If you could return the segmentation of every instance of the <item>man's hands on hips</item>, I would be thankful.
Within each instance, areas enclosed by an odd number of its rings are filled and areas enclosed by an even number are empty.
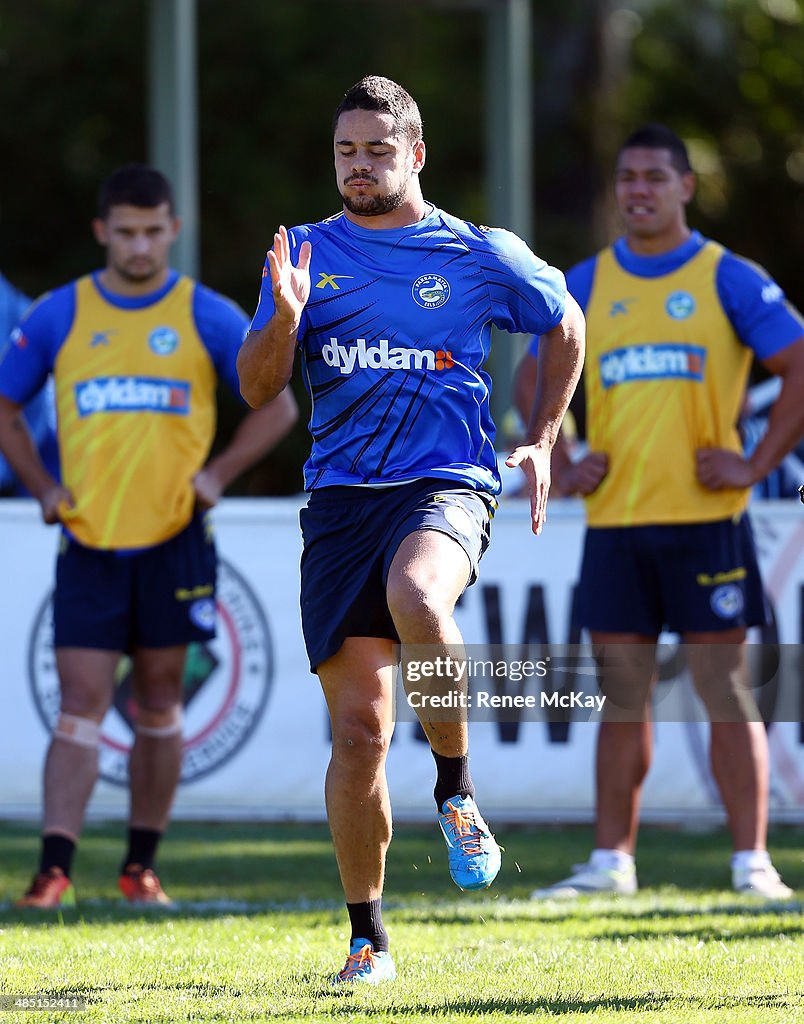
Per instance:
[[[600,451],[590,451],[576,462],[572,462],[565,466],[560,474],[556,474],[557,481],[563,492],[569,495],[579,494],[583,496],[587,496],[594,492],[608,473],[609,464],[608,455]]]
[[[212,466],[205,466],[194,476],[192,481],[196,498],[196,503],[199,509],[204,511],[216,505],[222,496],[225,485]]]
[[[55,482],[47,488],[38,496],[43,519],[46,524],[51,525],[62,521],[70,509],[74,508],[74,500],[69,490]]]
[[[696,449],[696,473],[699,483],[708,490],[715,491],[723,489],[747,489],[757,482],[757,475],[750,461],[737,452],[727,449],[711,447]]]

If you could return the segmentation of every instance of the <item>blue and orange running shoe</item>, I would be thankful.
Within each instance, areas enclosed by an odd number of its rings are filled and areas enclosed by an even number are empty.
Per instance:
[[[456,796],[444,802],[438,821],[448,848],[449,868],[451,876],[456,885],[463,890],[477,890],[489,887],[498,874],[501,864],[501,850],[480,813],[472,797]]]
[[[356,983],[376,985],[388,981],[394,980],[396,976],[396,969],[392,958],[389,952],[375,951],[371,942],[363,938],[354,938],[350,944],[350,952],[344,967],[333,980],[333,985],[339,985],[345,983]]]

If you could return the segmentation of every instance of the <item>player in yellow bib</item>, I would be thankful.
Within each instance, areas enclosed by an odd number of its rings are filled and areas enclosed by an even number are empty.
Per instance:
[[[636,890],[635,851],[641,787],[651,760],[650,694],[658,638],[664,629],[681,634],[696,688],[711,721],[711,766],[724,803],[733,840],[732,881],[736,890],[775,899],[792,895],[773,867],[767,852],[768,750],[764,726],[745,682],[745,628],[765,622],[764,600],[749,524],[744,514],[751,486],[776,466],[804,433],[804,323],[766,272],[688,228],[685,211],[695,189],[685,144],[665,126],[646,125],[623,144],[616,166],[615,195],[626,233],[611,246],[568,271],[567,285],[587,317],[587,356],[584,377],[589,453],[572,463],[563,444],[554,456],[553,476],[558,492],[585,496],[588,521],[579,589],[578,616],[601,659],[599,673],[608,701],[598,736],[596,849],[572,876],[533,896],[569,896],[602,891],[629,893]],[[749,459],[743,457],[736,426],[753,355],[784,381],[767,432]],[[537,338],[517,372],[517,405],[528,407],[538,373]]]
[[[45,521],[63,527],[54,601],[54,640],[62,703],[45,764],[42,848],[38,872],[19,906],[49,907],[72,899],[71,866],[86,807],[97,777],[100,725],[113,699],[116,667],[124,651],[132,656],[137,708],[130,768],[131,803],[128,844],[118,883],[131,902],[168,903],[153,868],[158,844],[168,822],[182,758],[182,680],[187,645],[214,637],[216,561],[213,535],[205,514],[232,480],[271,449],[289,430],[298,414],[291,394],[285,391],[264,409],[246,414],[228,447],[207,463],[215,430],[217,381],[221,377],[239,394],[236,358],[249,321],[235,304],[168,267],[169,252],[178,230],[170,185],[159,172],[138,164],[117,170],[102,186],[94,233],[106,253],[106,267],[45,295],[27,312],[0,361],[0,447],[19,477],[40,503]],[[50,371],[54,376],[62,484],[57,483],[41,463],[19,409],[41,386]]]

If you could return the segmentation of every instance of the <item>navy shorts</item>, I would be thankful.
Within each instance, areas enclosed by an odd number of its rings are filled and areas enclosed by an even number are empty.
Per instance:
[[[391,563],[404,537],[419,530],[434,530],[452,537],[466,553],[472,566],[468,586],[476,580],[479,562],[488,545],[491,519],[498,504],[493,496],[437,479],[427,479],[388,488],[337,486],[314,490],[300,516],[304,547],[301,563],[301,607],[303,632],[311,670],[336,653],[348,636],[369,636],[399,640],[386,600],[386,582]]]
[[[657,637],[664,629],[676,633],[720,631],[763,624],[766,620],[765,600],[749,520],[745,514],[740,519],[701,523],[604,528],[590,527],[586,533],[578,596],[578,624],[592,631],[636,633]]]
[[[80,647],[130,652],[139,647],[155,648],[184,645],[194,641],[205,641],[215,637],[215,594],[217,563],[213,531],[208,514],[196,516],[186,528],[169,540],[151,548],[126,553],[88,548],[64,534],[57,563],[54,603],[54,646],[59,647]]]

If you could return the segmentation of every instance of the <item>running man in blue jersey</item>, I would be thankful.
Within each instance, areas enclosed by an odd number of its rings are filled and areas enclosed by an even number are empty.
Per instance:
[[[529,443],[514,451],[507,462],[523,468],[530,485],[533,532],[542,530],[549,479],[550,451],[581,369],[584,323],[574,301],[566,296],[563,276],[534,255],[522,240],[507,231],[473,227],[424,201],[418,179],[425,161],[421,116],[410,94],[389,79],[370,76],[348,90],[333,119],[335,169],[344,211],[322,222],[279,231],[268,254],[259,306],[238,360],[242,394],[256,408],[281,391],[289,381],[297,347],[312,404],[312,451],[305,467],[305,487],[312,494],[301,518],[304,541],[301,590],[302,621],[311,667],[320,678],[332,722],[332,754],[326,781],[327,810],[351,924],[350,954],[337,981],[379,983],[396,975],[381,912],[385,857],[392,829],[385,760],[393,728],[394,643],[427,644],[435,656],[463,642],[452,614],[458,597],[475,578],[500,488],[494,453],[494,427],[489,414],[489,379],[481,368],[488,354],[491,324],[510,331],[537,330],[545,337],[545,370],[530,426]],[[465,721],[440,722],[420,716],[438,769],[434,796],[455,883],[465,890],[490,886],[500,866],[500,851],[475,804]]]
[[[112,702],[121,654],[131,655],[136,709],[129,773],[131,799],[127,847],[117,884],[131,903],[169,903],[154,869],[157,848],[168,823],[182,762],[182,687],[187,646],[215,636],[216,558],[213,531],[205,516],[228,484],[285,436],[296,418],[296,404],[288,391],[259,412],[248,411],[227,447],[208,460],[216,422],[216,389],[219,378],[237,390],[236,356],[249,321],[235,304],[169,267],[169,252],[179,228],[169,182],[155,169],[133,165],[116,170],[102,186],[93,231],[106,256],[104,268],[46,294],[29,310],[0,361],[0,449],[41,506],[44,521],[62,526],[54,599],[54,645],[62,703],[45,762],[43,827],[39,867],[19,906],[45,908],[75,900],[70,871],[88,802],[97,778],[101,724]],[[62,480],[57,482],[43,465],[19,411],[52,372],[55,381]]]
[[[765,622],[764,598],[750,526],[744,514],[751,487],[773,470],[804,432],[804,322],[766,271],[688,228],[685,209],[694,194],[694,177],[683,141],[664,125],[646,125],[632,134],[620,148],[615,175],[615,197],[625,230],[623,238],[569,270],[566,284],[586,314],[588,353],[584,382],[589,452],[572,462],[562,441],[555,447],[554,474],[562,493],[584,495],[588,520],[579,585],[578,622],[589,631],[593,647],[618,669],[616,680],[601,666],[601,687],[611,695],[596,740],[596,842],[590,858],[569,877],[534,893],[534,898],[572,897],[591,892],[633,893],[637,887],[635,859],[641,791],[652,757],[651,697],[658,639],[664,629],[680,634],[696,690],[711,720],[710,761],[724,804],[733,841],[732,884],[737,891],[777,900],[793,895],[773,867],[766,847],[768,812],[768,744],[764,724],[746,686],[746,629]],[[782,381],[765,435],[747,458],[742,452],[737,423],[753,356]],[[537,338],[517,371],[516,386],[524,408],[541,370],[541,352]]]

